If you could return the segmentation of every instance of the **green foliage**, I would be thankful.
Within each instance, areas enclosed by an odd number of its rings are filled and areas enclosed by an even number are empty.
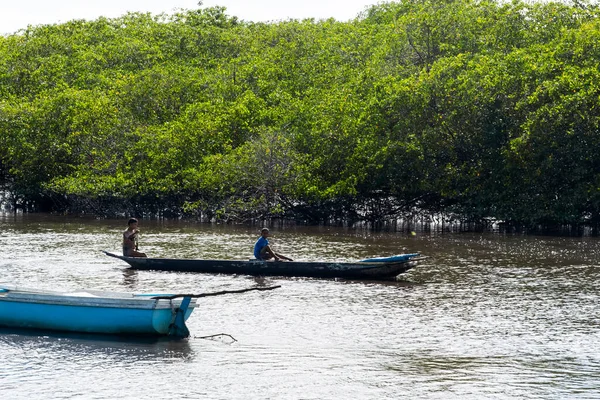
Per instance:
[[[311,222],[366,220],[374,223],[419,211],[455,213],[467,219],[494,218],[522,225],[600,224],[600,182],[599,87],[600,27],[597,7],[592,3],[539,3],[460,0],[405,0],[372,6],[352,21],[316,20],[251,23],[229,16],[222,7],[180,11],[172,15],[129,14],[119,17],[32,27],[0,38],[0,188],[41,210],[81,211],[82,204],[95,205],[82,211],[192,215],[231,221],[279,217]]]

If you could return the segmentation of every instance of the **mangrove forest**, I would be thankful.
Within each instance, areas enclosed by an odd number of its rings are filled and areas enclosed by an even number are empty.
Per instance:
[[[248,222],[275,218],[303,223],[375,223],[420,215],[443,215],[463,221],[498,221],[516,226],[600,226],[600,11],[595,1],[550,2],[451,0],[405,0],[378,4],[361,11],[350,21],[323,20],[245,21],[229,14],[223,6],[183,10],[167,14],[131,13],[118,17],[33,26],[0,37],[0,198],[7,207],[33,211],[111,216],[155,215],[228,222]]]

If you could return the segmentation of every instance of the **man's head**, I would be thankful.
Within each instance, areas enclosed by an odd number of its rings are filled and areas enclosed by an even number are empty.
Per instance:
[[[269,234],[269,229],[267,228],[263,228],[261,231],[261,235],[264,237],[268,236]]]

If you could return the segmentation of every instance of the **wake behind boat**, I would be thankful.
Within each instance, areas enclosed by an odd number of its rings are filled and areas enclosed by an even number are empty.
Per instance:
[[[354,262],[339,262],[335,261],[323,262],[291,261],[237,260],[214,260],[126,257],[103,251],[106,255],[120,259],[129,264],[132,269],[208,273],[235,274],[261,276],[289,276],[327,278],[337,278],[371,280],[382,280],[391,279],[415,267],[417,262],[421,258],[419,253],[404,254],[400,255],[362,260]]]

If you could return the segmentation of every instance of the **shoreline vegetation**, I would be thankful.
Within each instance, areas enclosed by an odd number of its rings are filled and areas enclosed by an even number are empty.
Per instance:
[[[221,7],[181,10],[169,16],[132,12],[121,17],[34,26],[0,38],[0,194],[6,209],[99,216],[150,216],[236,223],[278,220],[304,224],[364,224],[377,229],[408,229],[403,221],[442,221],[476,227],[498,224],[510,231],[566,231],[598,234],[600,226],[600,11],[596,2],[422,1],[387,2],[370,7],[349,22],[306,19],[256,23],[240,20]]]

